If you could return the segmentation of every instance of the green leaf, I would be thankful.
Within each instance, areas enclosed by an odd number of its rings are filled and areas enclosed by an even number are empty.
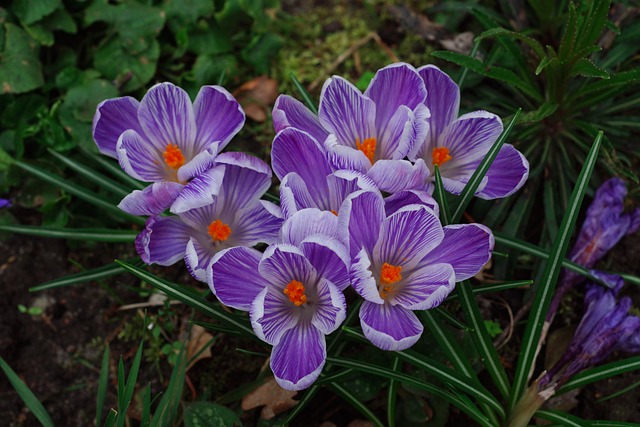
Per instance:
[[[23,93],[40,87],[44,84],[44,80],[39,59],[39,49],[37,44],[30,38],[26,32],[17,26],[10,23],[5,23],[4,27],[5,33],[5,38],[4,48],[0,55],[0,93]]]
[[[125,386],[120,395],[120,386],[118,389],[119,394],[118,403],[118,409],[120,414],[123,414],[117,418],[116,426],[120,427],[124,427],[126,420],[126,413],[131,402],[137,381],[137,377],[139,372],[142,354],[143,342],[141,341],[135,356],[134,357],[131,368],[127,377]],[[120,360],[122,363],[122,358]]]
[[[187,363],[186,356],[186,342],[180,343],[180,347],[174,367],[166,390],[154,414],[150,427],[161,427],[175,425],[176,421],[176,417],[182,398],[182,392],[185,379]],[[185,426],[188,426],[185,413]],[[218,424],[209,424],[213,426]]]
[[[605,70],[597,66],[590,60],[586,58],[581,58],[576,62],[571,71],[571,76],[580,75],[580,76],[591,77],[606,79],[610,79],[609,73]]]
[[[213,426],[226,427],[241,426],[242,424],[235,412],[221,405],[211,402],[198,401],[196,402],[191,402],[185,405],[184,414],[184,427],[196,427]]]
[[[294,85],[307,106],[314,114],[318,115],[318,109],[307,90],[302,85],[295,75],[294,73],[290,73],[290,77]]]
[[[597,161],[603,134],[600,132],[595,140],[579,176],[557,235],[552,248],[542,276],[542,282],[538,284],[522,343],[510,396],[510,406],[513,407],[520,397],[526,387],[536,356],[542,329],[562,266],[562,261],[568,248],[569,242],[578,216],[579,210],[593,170]]]
[[[42,404],[27,386],[11,368],[1,356],[0,359],[0,367],[15,390],[23,401],[38,420],[44,427],[54,427],[54,424],[48,413]]]
[[[36,292],[49,289],[66,286],[79,284],[91,281],[96,281],[124,273],[125,271],[121,266],[115,263],[113,263],[101,267],[84,271],[80,273],[65,276],[61,278],[46,282],[28,289],[31,292]],[[131,263],[141,262],[139,258],[128,259],[127,261]]]
[[[523,34],[505,29],[506,28],[493,28],[484,32],[478,36],[475,40],[480,41],[489,38],[497,37],[501,36],[505,36],[519,40],[523,42],[533,49],[538,58],[542,58],[546,56],[543,46],[536,40]]]
[[[451,218],[451,223],[458,223],[468,205],[474,196],[476,191],[497,155],[505,142],[518,119],[522,109],[518,109],[513,116],[511,120],[500,136],[489,150],[465,186],[460,196],[458,205]]]
[[[279,36],[273,33],[266,33],[259,36],[256,36],[247,47],[242,50],[241,55],[246,62],[252,65],[255,70],[259,73],[266,74],[269,72],[271,61],[276,57],[278,52],[284,43],[283,39]]]
[[[525,286],[529,286],[533,284],[533,280],[521,280],[517,281],[504,282],[491,284],[486,284],[472,287],[472,290],[475,295],[478,295],[488,293],[493,293]],[[453,294],[445,299],[445,302],[450,302],[458,299],[458,294]]]
[[[96,241],[109,242],[133,242],[138,233],[134,231],[124,230],[96,229],[84,229],[56,228],[36,226],[12,225],[0,225],[0,231],[4,231],[33,236],[49,238],[60,238],[68,240]]]
[[[232,55],[218,55],[202,54],[197,57],[193,69],[194,79],[199,86],[211,84],[217,81],[222,73],[228,76],[232,76],[236,75],[238,68],[237,59]]]
[[[44,17],[54,12],[59,7],[62,5],[61,0],[17,0],[13,2],[13,9],[15,13],[25,25],[30,25],[40,20]]]
[[[552,115],[558,108],[558,104],[553,103],[549,102],[545,102],[537,109],[532,111],[528,111],[520,115],[519,119],[518,124],[523,123],[536,123]]]
[[[199,18],[211,16],[214,12],[214,6],[212,1],[208,0],[164,0],[162,4],[163,9],[166,13],[168,19],[172,20],[181,27],[194,24]]]
[[[557,58],[548,56],[544,56],[540,61],[540,62],[536,68],[535,73],[535,75],[539,75],[543,70],[553,62],[557,62]]]
[[[620,374],[633,371],[640,369],[640,356],[636,356],[619,361],[613,362],[584,371],[576,375],[556,391],[556,395],[562,394],[574,389],[586,386],[600,380],[607,379]]]
[[[535,416],[549,421],[557,422],[566,427],[587,427],[592,425],[584,420],[572,415],[558,411],[544,410],[539,410],[535,412]]]
[[[448,204],[446,197],[446,192],[443,185],[441,174],[437,165],[435,167],[435,186],[434,195],[439,207],[440,211],[440,218],[442,225],[446,226],[451,223],[451,217]]]
[[[112,39],[96,51],[94,58],[94,67],[98,70],[108,79],[126,82],[121,89],[124,92],[130,92],[143,86],[151,80],[155,74],[158,60],[160,55],[160,45],[155,39],[150,43],[149,48],[136,54],[132,54],[126,51],[117,39]]]
[[[398,384],[396,380],[391,379],[389,383],[387,395],[387,427],[395,427],[397,394]],[[394,372],[400,372],[401,368],[400,359],[394,355],[393,362],[391,368]]]
[[[99,426],[102,418],[102,414],[107,392],[109,372],[109,360],[110,352],[108,344],[105,348],[102,359],[96,401],[96,412],[95,425]]]

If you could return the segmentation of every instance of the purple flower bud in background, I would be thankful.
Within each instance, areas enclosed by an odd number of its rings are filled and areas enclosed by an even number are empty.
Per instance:
[[[0,198],[0,209],[3,208],[8,208],[12,207],[12,204],[10,200],[8,199],[4,199]]]

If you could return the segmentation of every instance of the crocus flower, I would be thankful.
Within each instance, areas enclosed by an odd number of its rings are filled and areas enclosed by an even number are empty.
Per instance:
[[[485,111],[475,111],[458,117],[460,96],[459,87],[443,72],[433,65],[426,65],[417,70],[423,80],[428,94],[424,103],[432,113],[428,119],[429,129],[427,136],[417,144],[409,155],[409,159],[423,159],[429,167],[438,165],[445,189],[454,194],[460,194],[476,169],[503,130],[502,122],[498,116]],[[524,185],[528,177],[529,165],[525,157],[511,145],[505,144],[498,154],[477,191],[476,196],[485,199],[492,199],[506,197],[512,194]]]
[[[298,129],[289,127],[284,129],[277,134],[273,142],[271,156],[273,169],[277,177],[281,180],[280,191],[281,205],[285,218],[298,210],[306,208],[315,208],[332,212],[337,215],[343,202],[348,195],[358,190],[378,191],[377,185],[368,177],[360,172],[349,170],[343,170],[333,171],[332,167],[323,148],[311,135]],[[436,210],[438,205],[428,192],[417,190],[403,190],[392,195],[387,198],[392,209],[397,209],[404,204],[417,203],[423,203]]]
[[[429,309],[438,306],[453,289],[456,283],[474,276],[490,258],[494,243],[493,235],[486,227],[476,224],[442,226],[436,214],[424,205],[406,205],[387,217],[382,196],[375,192],[360,191],[353,194],[346,200],[340,213],[341,235],[347,236],[351,263],[350,275],[352,286],[364,299],[359,314],[364,335],[375,345],[383,350],[402,350],[411,346],[420,338],[424,327],[412,311]]]
[[[283,220],[278,206],[259,199],[271,185],[271,170],[265,162],[245,153],[229,153],[219,154],[216,160],[215,172],[223,176],[218,194],[214,197],[204,194],[201,198],[211,197],[211,202],[205,206],[187,210],[173,217],[153,216],[148,219],[144,229],[136,239],[136,248],[143,261],[149,264],[171,265],[184,257],[188,270],[197,280],[206,281],[206,269],[217,252],[230,247],[239,246],[253,246],[259,243],[275,243]]]
[[[219,186],[219,176],[206,172],[213,164],[215,157],[241,128],[245,119],[243,110],[230,93],[220,86],[205,86],[201,88],[193,104],[184,90],[170,83],[160,83],[152,87],[140,102],[129,96],[105,100],[98,105],[93,122],[93,136],[101,153],[117,159],[127,174],[136,179],[153,184],[140,191],[135,191],[126,197],[119,206],[126,212],[136,215],[148,215],[159,214],[172,205],[177,198],[191,207],[201,207],[209,201],[193,199],[193,187],[206,188],[214,194]]]
[[[411,189],[426,189],[429,170],[422,159],[413,163],[403,160],[417,143],[425,138],[427,127],[426,117],[430,114],[424,103],[427,94],[423,82],[414,68],[407,64],[399,63],[390,65],[378,71],[364,94],[348,81],[338,76],[332,77],[325,82],[320,99],[318,116],[313,115],[303,104],[288,96],[282,94],[277,100],[272,113],[274,125],[277,132],[287,128],[295,128],[306,133],[306,138],[313,140],[329,161],[332,170],[354,170],[366,175],[382,190],[390,193]],[[307,145],[295,146],[286,154],[292,163],[297,163],[307,156]],[[284,134],[281,138],[298,136],[291,134]]]
[[[213,292],[222,303],[230,307],[250,312],[251,324],[257,336],[273,346],[270,364],[278,384],[287,390],[300,390],[308,387],[317,379],[325,363],[326,357],[325,335],[331,333],[343,322],[346,312],[346,303],[340,288],[332,279],[344,282],[340,286],[345,287],[344,279],[329,275],[337,268],[346,271],[342,258],[346,257],[346,249],[325,233],[334,234],[331,230],[335,228],[335,216],[330,213],[312,209],[296,212],[283,226],[282,238],[285,242],[269,246],[263,254],[251,248],[237,247],[224,250],[216,255],[209,270],[208,282]]]
[[[0,198],[0,208],[8,208],[12,207],[12,204],[10,200],[8,199],[4,199]]]
[[[640,227],[640,209],[635,209],[628,213],[624,213],[624,201],[627,191],[624,181],[618,178],[611,178],[600,186],[596,192],[593,200],[587,211],[586,216],[574,245],[569,256],[572,261],[590,269],[612,248],[626,235],[636,232]],[[551,303],[547,321],[550,322],[555,314],[562,298],[572,287],[583,280],[583,276],[574,272],[564,270],[555,294]]]

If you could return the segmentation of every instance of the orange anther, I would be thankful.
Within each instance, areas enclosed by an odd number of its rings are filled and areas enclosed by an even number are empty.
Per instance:
[[[288,283],[283,292],[287,295],[289,299],[294,305],[299,306],[303,304],[307,301],[307,297],[304,292],[305,292],[304,286],[300,281],[293,280]]]
[[[375,152],[376,146],[376,138],[366,138],[363,143],[360,143],[360,139],[356,139],[356,148],[362,151],[372,164],[374,163]]]
[[[214,241],[219,242],[224,241],[228,239],[231,233],[231,229],[228,224],[223,223],[219,218],[210,224],[207,229],[208,233]]]
[[[165,163],[170,167],[174,169],[179,169],[185,162],[184,156],[178,146],[170,143],[166,147],[165,152],[164,150],[163,156]]]
[[[433,149],[432,153],[433,165],[440,166],[445,163],[451,160],[452,156],[449,153],[449,149],[445,147],[438,147]]]

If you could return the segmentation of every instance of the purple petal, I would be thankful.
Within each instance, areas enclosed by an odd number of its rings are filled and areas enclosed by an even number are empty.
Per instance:
[[[158,149],[163,151],[168,144],[175,144],[180,150],[188,161],[197,154],[194,149],[196,133],[196,126],[192,104],[187,93],[182,89],[170,83],[159,83],[152,87],[143,98],[138,109],[138,118],[145,134]]]
[[[346,302],[343,294],[334,284],[327,280],[323,279],[318,281],[316,289],[317,296],[313,302],[314,313],[312,319],[312,324],[323,334],[329,334],[336,330],[344,320],[346,316]]]
[[[234,219],[231,223],[232,233],[229,238],[229,243],[234,245],[253,246],[259,243],[265,243],[270,244],[276,242],[283,222],[281,214],[277,209],[273,209],[271,203],[266,201],[261,200],[252,207],[238,211]]]
[[[405,269],[411,269],[416,265],[430,252],[440,245],[444,237],[442,226],[436,214],[424,206],[418,205],[410,205],[400,210],[384,220],[381,226],[380,237],[373,251],[373,259],[380,263],[387,263],[397,266],[401,266]]]
[[[397,160],[402,159],[407,156],[409,147],[414,145],[416,141],[410,142],[409,139],[413,132],[413,124],[414,118],[412,110],[404,106],[400,106],[383,130],[378,130],[377,144],[376,149],[377,153],[376,160],[385,159],[392,160]]]
[[[116,149],[117,157],[120,165],[127,174],[136,179],[148,182],[171,181],[177,181],[177,176],[173,170],[166,165],[160,152],[139,134],[134,130],[125,130],[117,141]]]
[[[202,207],[212,203],[220,191],[225,173],[225,166],[222,165],[212,168],[204,172],[193,179],[185,186],[171,206],[171,212],[175,214],[183,213],[189,210]]]
[[[429,133],[429,122],[428,120],[431,114],[429,109],[424,105],[420,105],[412,112],[411,121],[411,127],[407,138],[403,139],[401,144],[399,144],[398,151],[402,154],[406,155],[410,160],[415,161],[417,157],[421,157],[417,155],[423,150],[424,143]]]
[[[286,390],[301,390],[310,386],[318,377],[326,361],[326,345],[324,335],[308,322],[302,322],[295,327],[286,332],[278,343],[273,348],[270,365],[279,385]]]
[[[394,306],[388,303],[382,304],[376,304],[368,301],[364,301],[359,312],[363,333],[372,344],[384,350],[396,351],[407,349],[417,342],[423,331],[423,327],[417,317],[413,312],[398,305]]]
[[[179,182],[187,182],[215,166],[215,160],[218,151],[217,147],[217,143],[213,143],[210,148],[198,153],[194,158],[178,169],[177,177]]]
[[[453,267],[448,264],[438,264],[434,265],[429,265],[415,270],[407,277],[403,278],[402,286],[392,297],[394,303],[411,310],[424,310],[433,308],[441,304],[444,299],[451,293],[455,286],[456,276]]]
[[[175,182],[159,182],[148,186],[143,190],[135,190],[124,198],[119,204],[118,207],[129,214],[141,216],[156,215],[162,213],[172,205],[184,187],[183,185]]]
[[[299,246],[305,256],[316,269],[319,276],[327,279],[340,290],[343,290],[350,285],[349,272],[350,259],[347,251],[343,244],[336,239],[320,234],[316,234],[305,239]]]
[[[394,124],[392,119],[401,106],[406,106],[409,110],[413,110],[425,101],[427,94],[424,84],[420,76],[412,66],[405,63],[395,63],[378,70],[371,82],[364,95],[367,96],[375,102],[376,106],[376,127],[379,131],[379,135],[385,133],[387,126]]]
[[[367,139],[376,137],[375,119],[376,113],[376,104],[370,99],[362,95],[360,91],[352,84],[339,76],[334,76],[326,81],[323,87],[320,98],[319,117],[322,126],[337,137],[339,144],[355,148],[357,139],[362,143]]]
[[[314,283],[317,277],[316,271],[305,257],[301,250],[294,246],[286,244],[276,244],[268,247],[265,251],[258,267],[259,273],[270,283],[275,287],[282,290],[293,280],[299,281],[305,285],[309,283]]]
[[[205,239],[192,237],[186,245],[185,256],[185,264],[189,272],[195,279],[206,283],[207,279],[208,271],[214,256],[217,252],[216,247],[212,245],[210,240],[207,242],[201,241]]]
[[[222,184],[222,189],[218,197],[225,210],[232,213],[240,209],[245,208],[255,203],[268,189],[271,185],[271,169],[265,162],[258,158],[245,153],[237,152],[229,152],[218,155],[216,159],[216,164],[225,164],[225,175]]]
[[[384,302],[380,295],[377,282],[372,272],[371,261],[366,251],[363,248],[352,261],[350,269],[350,281],[355,291],[363,298],[368,301],[378,304],[383,304]]]
[[[327,153],[327,158],[329,163],[334,170],[350,170],[365,173],[371,168],[371,162],[362,151],[352,147],[338,144],[338,141],[335,135],[330,134],[325,141],[325,149]]]
[[[292,172],[284,177],[280,185],[280,202],[284,217],[287,218],[291,217],[293,214],[299,210],[307,208],[324,208],[324,206],[319,206],[318,202],[312,197],[305,182],[302,179],[297,173]]]
[[[640,318],[636,316],[628,316],[618,327],[621,331],[621,336],[616,345],[615,349],[629,353],[635,354],[640,353],[640,333],[637,332],[640,330]]]
[[[340,237],[348,248],[352,259],[364,248],[368,253],[372,253],[374,247],[378,239],[381,223],[385,219],[384,208],[384,202],[379,192],[365,191],[359,191],[349,196],[344,202],[339,214],[339,227]]]
[[[487,179],[487,183],[483,190],[476,194],[479,198],[491,200],[510,196],[522,187],[528,178],[529,172],[529,164],[524,155],[517,150],[511,145],[505,144],[501,149],[488,171],[486,175]]]
[[[308,237],[318,233],[330,237],[337,237],[337,232],[338,220],[337,216],[327,211],[322,211],[318,209],[309,208],[298,211],[283,223],[280,234],[282,242],[291,244],[298,247],[302,241]]]
[[[408,190],[395,193],[385,198],[385,211],[387,216],[389,216],[396,212],[403,207],[414,204],[424,205],[433,210],[437,217],[439,214],[439,207],[436,201],[429,192],[414,190]]]
[[[261,291],[253,301],[251,305],[250,314],[252,326],[255,333],[262,340],[270,344],[275,345],[280,341],[283,334],[297,325],[301,309],[292,304],[284,293],[281,290],[268,286]]]
[[[457,84],[446,74],[433,65],[428,65],[417,69],[424,82],[427,91],[426,104],[431,113],[429,120],[429,131],[428,138],[425,144],[429,151],[429,156],[431,150],[438,145],[438,138],[443,134],[445,130],[458,116],[458,111],[460,99],[460,93]]]
[[[312,195],[317,200],[327,196],[327,189],[326,176],[333,172],[327,160],[323,149],[309,134],[294,128],[287,128],[277,134],[273,142],[271,155],[273,170],[281,181],[288,173],[295,172],[303,179]]]
[[[422,159],[418,159],[415,164],[405,160],[377,160],[366,175],[373,180],[382,191],[393,193],[400,191],[415,189],[420,190],[424,190],[429,187],[428,180],[429,174],[429,170]]]
[[[490,230],[485,226],[478,224],[458,224],[444,227],[444,239],[440,245],[422,260],[421,265],[426,265],[444,263],[452,265],[455,271],[455,280],[458,282],[472,277],[480,271],[490,258],[494,245],[494,239]]]
[[[275,102],[272,113],[273,123],[276,133],[278,133],[286,128],[292,127],[308,133],[318,142],[322,144],[328,135],[327,131],[321,126],[318,117],[314,114],[299,101],[287,95],[280,95]]]
[[[150,217],[146,222],[144,230],[137,236],[135,241],[136,249],[143,261],[147,264],[157,264],[165,266],[172,265],[184,257],[186,245],[190,238],[190,228],[177,217]]]
[[[249,311],[252,302],[266,286],[267,282],[258,274],[258,265],[262,255],[259,251],[245,247],[234,247],[219,252],[214,256],[211,266],[208,270],[208,284],[214,294],[224,305],[244,311]]]
[[[103,101],[97,106],[93,121],[92,129],[93,137],[101,153],[111,157],[116,158],[116,145],[121,134],[125,131],[130,129],[142,134],[142,129],[138,121],[137,114],[139,103],[136,99],[127,96]]]
[[[242,127],[245,121],[245,114],[240,105],[233,96],[227,90],[220,86],[203,86],[200,90],[193,105],[195,120],[197,131],[195,138],[195,142],[194,153],[198,153],[210,147],[213,142],[218,142],[218,151],[222,151],[233,137],[237,134]]]

